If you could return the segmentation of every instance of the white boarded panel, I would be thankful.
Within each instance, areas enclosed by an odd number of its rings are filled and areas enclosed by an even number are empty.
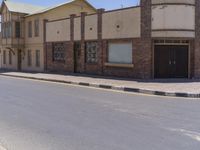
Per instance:
[[[132,64],[132,44],[131,42],[129,43],[109,43],[108,62],[111,63],[129,64]]]
[[[48,22],[46,25],[46,41],[49,42],[66,41],[70,41],[70,20],[68,19],[66,20],[64,20],[52,22]]]

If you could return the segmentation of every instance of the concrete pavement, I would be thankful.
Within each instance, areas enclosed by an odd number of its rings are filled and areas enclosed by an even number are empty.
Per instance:
[[[5,76],[9,76],[32,79],[49,81],[62,83],[79,85],[110,89],[121,91],[122,91],[147,94],[153,95],[168,96],[177,97],[181,97],[200,98],[200,80],[183,79],[179,79],[157,80],[137,80],[125,79],[109,77],[93,76],[87,76],[75,74],[58,75],[58,74],[36,73],[11,72],[0,72],[0,75]]]
[[[100,90],[52,83],[5,77],[0,76],[0,143],[7,150],[98,150],[174,150],[199,150],[200,144],[200,104],[199,100],[191,99],[162,97],[148,96],[123,93],[104,90]]]

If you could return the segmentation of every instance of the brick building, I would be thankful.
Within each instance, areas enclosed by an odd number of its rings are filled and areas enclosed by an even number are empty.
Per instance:
[[[80,13],[72,13],[67,17],[58,17],[52,18],[42,17],[43,21],[43,29],[41,34],[43,35],[43,52],[42,59],[43,64],[42,71],[67,72],[104,75],[109,76],[114,76],[149,79],[152,78],[200,78],[200,0],[141,0],[140,5],[132,7],[108,11],[101,9],[96,10],[84,0],[88,7],[87,11],[80,10]],[[25,17],[25,22],[32,17],[40,16],[40,13],[34,13]],[[25,50],[24,55],[28,58],[30,54]],[[59,7],[54,9],[54,13],[58,11]],[[62,14],[66,13],[67,9],[64,10]],[[25,68],[21,70],[26,70],[30,67]],[[75,0],[74,2],[81,1],[82,0]],[[29,46],[30,50],[32,45]],[[47,9],[46,13],[49,13]]]

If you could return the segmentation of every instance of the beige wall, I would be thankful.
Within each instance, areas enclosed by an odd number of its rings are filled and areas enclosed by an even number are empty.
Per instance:
[[[17,70],[18,64],[18,60],[17,56],[18,54],[16,49],[13,49],[13,50],[15,54],[12,53],[12,64],[9,64],[9,50],[7,49],[2,48],[1,54],[2,56],[1,62],[2,60],[1,64],[2,62],[2,68],[7,69],[13,70]],[[3,53],[4,49],[6,52],[6,64],[3,63]]]
[[[140,7],[136,7],[136,8],[127,9],[118,11],[108,12],[103,14],[103,17],[102,22],[103,20],[102,29],[102,33],[103,39],[108,39],[123,38],[140,37],[140,22],[141,18],[140,17],[141,13],[140,11]],[[116,28],[119,24],[120,28]]]
[[[77,41],[81,40],[81,18],[79,17],[77,18],[75,18],[74,21],[74,40]]]
[[[44,43],[43,36],[44,31],[43,28],[43,19],[44,19],[43,15],[33,15],[35,16],[30,16],[25,18],[25,47],[23,51],[22,66],[22,70],[25,71],[43,71],[44,69],[44,46],[43,41]],[[36,58],[35,53],[36,50],[40,50],[40,65],[41,66],[37,67],[35,62]],[[35,20],[39,20],[39,36],[37,37],[36,38],[35,33],[34,22]],[[32,65],[30,66],[28,66],[28,62],[27,57],[28,50],[31,50],[32,52]],[[31,21],[32,21],[32,37],[28,37],[28,22]]]
[[[152,36],[155,37],[194,37],[195,35],[193,30],[195,30],[195,8],[194,6],[182,5],[160,5],[156,6],[152,6],[152,30],[155,30],[152,32]],[[189,30],[191,31],[180,31],[177,30]],[[166,30],[164,31],[154,31],[156,30]],[[171,30],[176,30],[178,31],[169,31]],[[187,21],[186,19],[187,17]]]
[[[66,19],[68,20],[64,20],[52,22],[48,22],[46,26],[46,40],[47,42],[66,41],[70,41],[70,19]]]
[[[194,38],[195,36],[195,32],[185,31],[155,31],[153,32],[152,33],[152,37],[181,37],[190,38]]]
[[[97,31],[98,33],[97,28],[98,19],[96,14],[94,15],[90,15],[85,17],[85,38],[86,40],[90,40],[97,39]]]
[[[195,0],[152,0],[152,4],[156,4],[165,3],[184,3],[191,4],[195,4]]]
[[[36,43],[36,44],[41,43],[43,43],[43,20],[46,19],[49,21],[54,20],[62,19],[65,18],[69,18],[71,14],[81,15],[80,14],[80,12],[84,11],[89,13],[88,14],[96,12],[94,10],[80,0],[79,0],[70,5],[65,5],[58,7],[54,9],[41,14],[38,14],[26,17],[25,20],[25,30],[26,34],[25,43],[31,44]],[[40,33],[39,37],[35,37],[34,34],[34,20],[37,20],[35,19],[39,19],[40,25],[39,27]],[[33,25],[33,36],[32,38],[28,38],[28,32],[27,34],[28,28],[28,22],[31,21],[32,21]],[[80,6],[82,6],[83,9],[82,10]]]
[[[36,16],[32,16],[25,18],[25,45],[30,44],[34,44],[43,43],[43,31],[44,33],[43,28],[43,19],[44,19],[42,15],[34,15]],[[39,36],[37,37],[35,37],[35,33],[34,35],[35,31],[34,26],[34,22],[35,20],[39,20]],[[32,37],[28,37],[28,22],[31,21],[32,21]]]
[[[64,5],[55,9],[53,9],[43,14],[44,16],[44,18],[48,19],[50,22],[50,20],[63,19],[68,17],[72,14],[75,14],[80,15],[80,12],[87,12],[88,14],[95,13],[95,10],[90,7],[84,2],[81,0],[77,0],[70,4],[66,5]]]
[[[25,71],[43,71],[44,67],[44,54],[43,45],[31,45],[28,47],[26,47],[23,53],[22,64],[22,70]],[[40,67],[36,66],[36,50],[40,50],[40,66],[38,66]],[[32,56],[31,54],[32,61],[31,66],[28,66],[28,50],[32,50],[31,51]]]
[[[195,28],[195,8],[194,6],[180,5],[162,5],[160,6],[152,6],[152,29],[187,29],[194,30]]]
[[[133,8],[124,10],[109,12],[103,14],[103,21],[102,25],[103,35],[102,35],[104,39],[126,38],[139,37],[140,37],[140,9],[139,7],[137,8]],[[60,41],[69,41],[70,39],[70,19],[64,19],[66,20],[61,20],[50,22],[47,23],[46,28],[46,38],[47,42]],[[97,14],[93,14],[95,15],[89,15],[85,17],[85,40],[97,40],[98,36],[98,19]],[[74,40],[76,41],[81,39],[81,18],[79,17],[74,19]],[[120,25],[120,29],[117,28],[117,25]],[[126,17],[128,16],[133,16],[131,17]]]

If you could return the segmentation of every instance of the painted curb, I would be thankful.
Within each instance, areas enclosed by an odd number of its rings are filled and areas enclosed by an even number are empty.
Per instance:
[[[173,93],[161,91],[157,91],[142,89],[136,88],[124,87],[116,86],[101,84],[95,84],[83,82],[76,82],[60,80],[52,79],[40,78],[24,76],[12,75],[4,74],[0,74],[2,76],[12,77],[28,79],[38,80],[43,81],[47,81],[51,82],[60,83],[76,85],[91,87],[99,88],[104,89],[112,89],[112,90],[128,92],[133,93],[139,93],[149,95],[163,96],[174,97],[192,98],[200,98],[200,92],[199,94],[185,93]]]

